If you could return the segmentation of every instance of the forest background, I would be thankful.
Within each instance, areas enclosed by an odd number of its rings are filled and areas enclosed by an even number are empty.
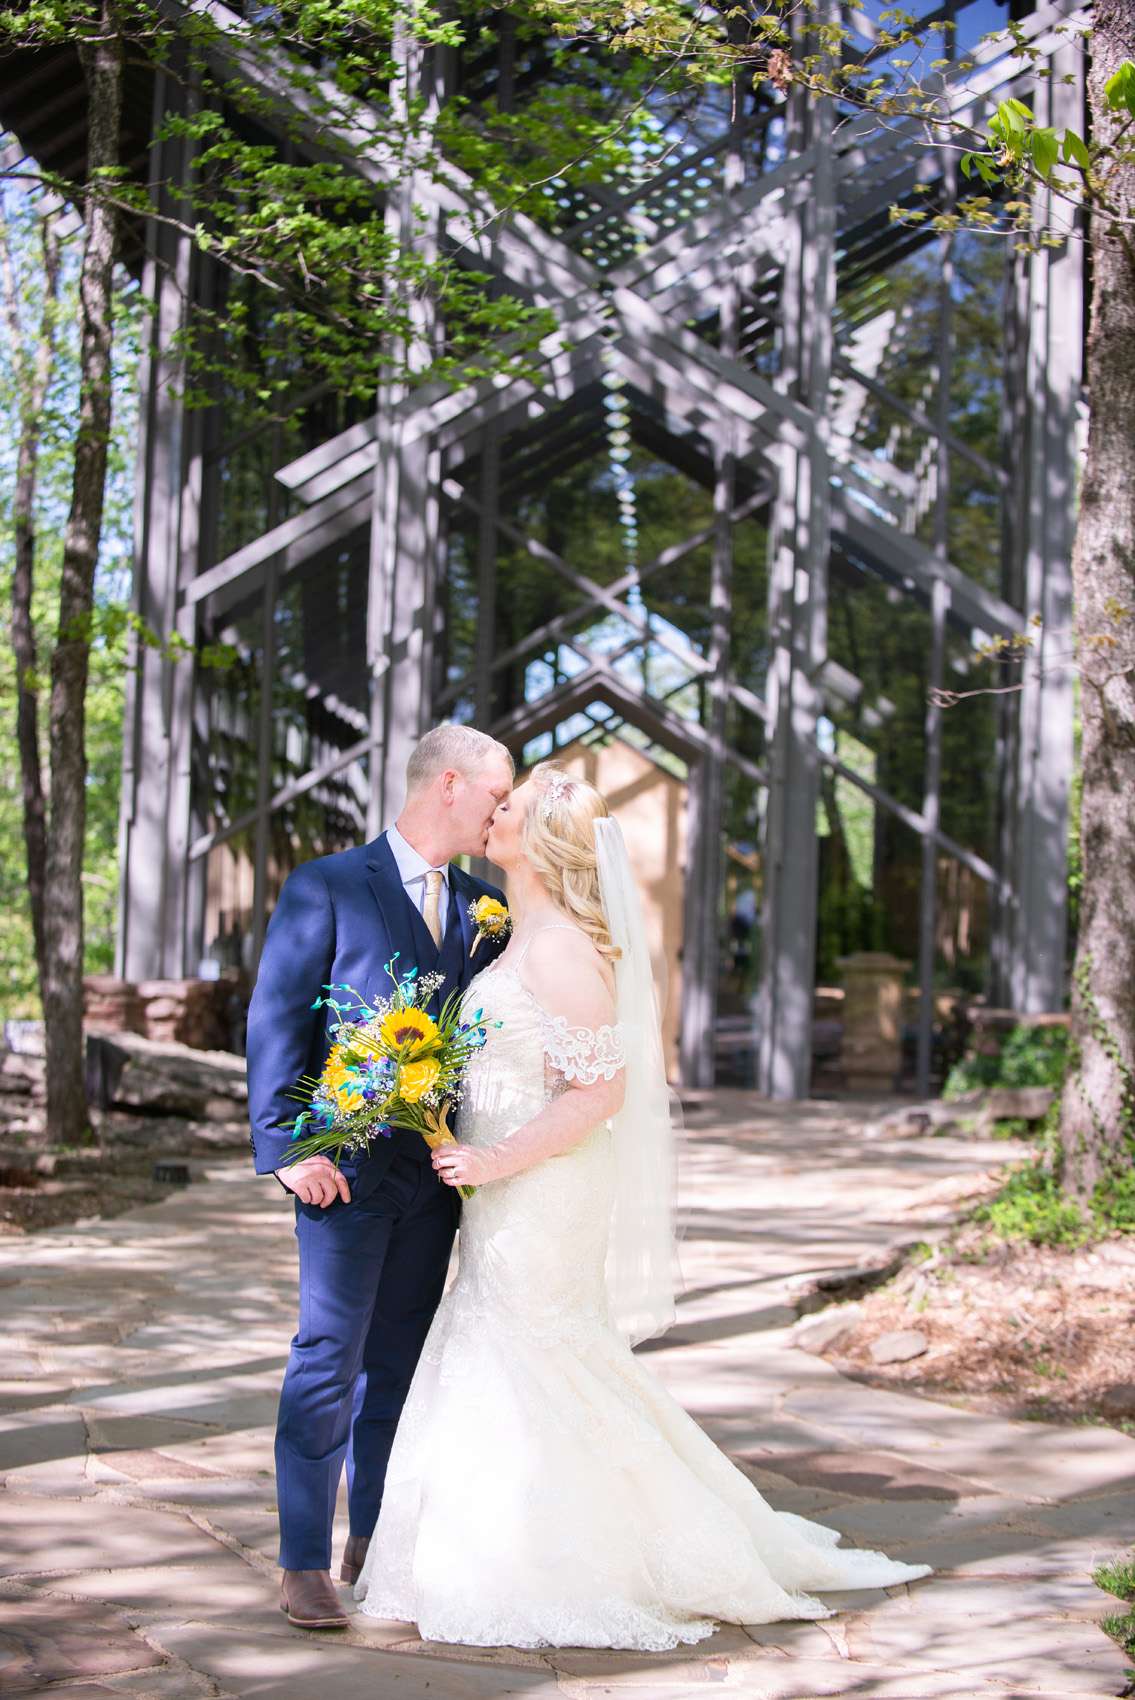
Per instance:
[[[120,270],[115,285],[114,396],[105,517],[96,586],[98,614],[88,698],[86,839],[83,876],[86,920],[85,967],[89,974],[113,970],[118,889],[118,831],[128,614],[131,596],[140,315],[136,282]],[[64,534],[71,497],[80,376],[78,290],[83,226],[73,217],[61,244],[53,373],[43,413],[38,485],[34,618],[40,656],[49,657],[57,621]],[[16,659],[10,643],[0,644],[0,1018],[37,1019],[41,1013],[28,893],[16,724]],[[14,305],[24,333],[42,323],[44,282],[40,211],[26,189],[0,184],[0,222],[3,228],[0,281],[5,311],[0,323],[0,417],[14,422],[20,413],[21,387],[11,309]],[[6,589],[15,547],[13,515],[18,437],[14,429],[0,433],[0,553]]]

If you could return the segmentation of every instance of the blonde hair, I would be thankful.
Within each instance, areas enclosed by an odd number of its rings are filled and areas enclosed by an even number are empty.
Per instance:
[[[442,772],[452,769],[468,777],[476,774],[495,753],[506,759],[513,774],[515,767],[511,753],[506,746],[472,726],[444,722],[425,734],[411,753],[406,770],[407,792],[412,794],[426,787]]]
[[[537,763],[529,777],[536,794],[527,810],[522,835],[522,849],[554,901],[575,921],[605,959],[616,960],[622,953],[612,944],[601,899],[593,822],[611,814],[604,796],[586,780],[569,775],[554,762]]]

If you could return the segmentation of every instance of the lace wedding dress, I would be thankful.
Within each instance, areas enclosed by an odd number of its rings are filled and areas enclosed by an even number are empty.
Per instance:
[[[751,1624],[831,1615],[809,1591],[878,1588],[922,1577],[930,1567],[895,1562],[878,1552],[837,1549],[838,1532],[773,1509],[667,1392],[609,1324],[604,1274],[613,1167],[610,1128],[604,1122],[571,1151],[483,1187],[463,1206],[459,1276],[438,1309],[405,1404],[389,1465],[382,1510],[355,1593],[367,1616],[417,1623],[422,1638],[468,1645],[569,1646],[662,1650],[710,1636],[719,1620]],[[611,1078],[622,1064],[619,1028],[573,1029],[538,1006],[512,966],[499,961],[476,976],[465,1002],[496,1022],[468,1077],[459,1132],[475,1146],[493,1143],[532,1118],[568,1082]]]

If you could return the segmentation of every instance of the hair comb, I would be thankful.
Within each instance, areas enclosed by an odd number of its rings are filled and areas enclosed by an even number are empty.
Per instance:
[[[554,768],[549,773],[541,789],[540,814],[541,821],[548,822],[554,809],[564,796],[571,788],[572,782],[569,776]]]

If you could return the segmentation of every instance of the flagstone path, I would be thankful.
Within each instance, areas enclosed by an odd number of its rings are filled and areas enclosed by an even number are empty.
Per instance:
[[[417,1640],[412,1626],[356,1620],[350,1632],[318,1636],[293,1629],[276,1607],[271,1426],[294,1306],[294,1250],[286,1202],[239,1163],[210,1164],[187,1190],[127,1216],[0,1241],[0,1693],[74,1699],[222,1700],[485,1700],[529,1694],[675,1700],[714,1685],[755,1700],[856,1696],[879,1700],[1110,1696],[1123,1692],[1126,1659],[1096,1624],[1116,1604],[1091,1584],[1093,1565],[1124,1550],[1134,1536],[1135,1442],[1112,1429],[1012,1422],[854,1383],[792,1343],[799,1304],[815,1275],[945,1231],[956,1195],[1013,1148],[944,1138],[872,1138],[872,1110],[847,1104],[757,1105],[743,1093],[720,1092],[694,1106],[683,1183],[686,1228],[679,1327],[648,1355],[665,1382],[774,1503],[840,1527],[848,1541],[934,1564],[937,1575],[911,1587],[830,1597],[842,1614],[824,1622],[723,1629],[711,1642],[667,1656],[560,1650],[543,1654],[444,1648]]]

